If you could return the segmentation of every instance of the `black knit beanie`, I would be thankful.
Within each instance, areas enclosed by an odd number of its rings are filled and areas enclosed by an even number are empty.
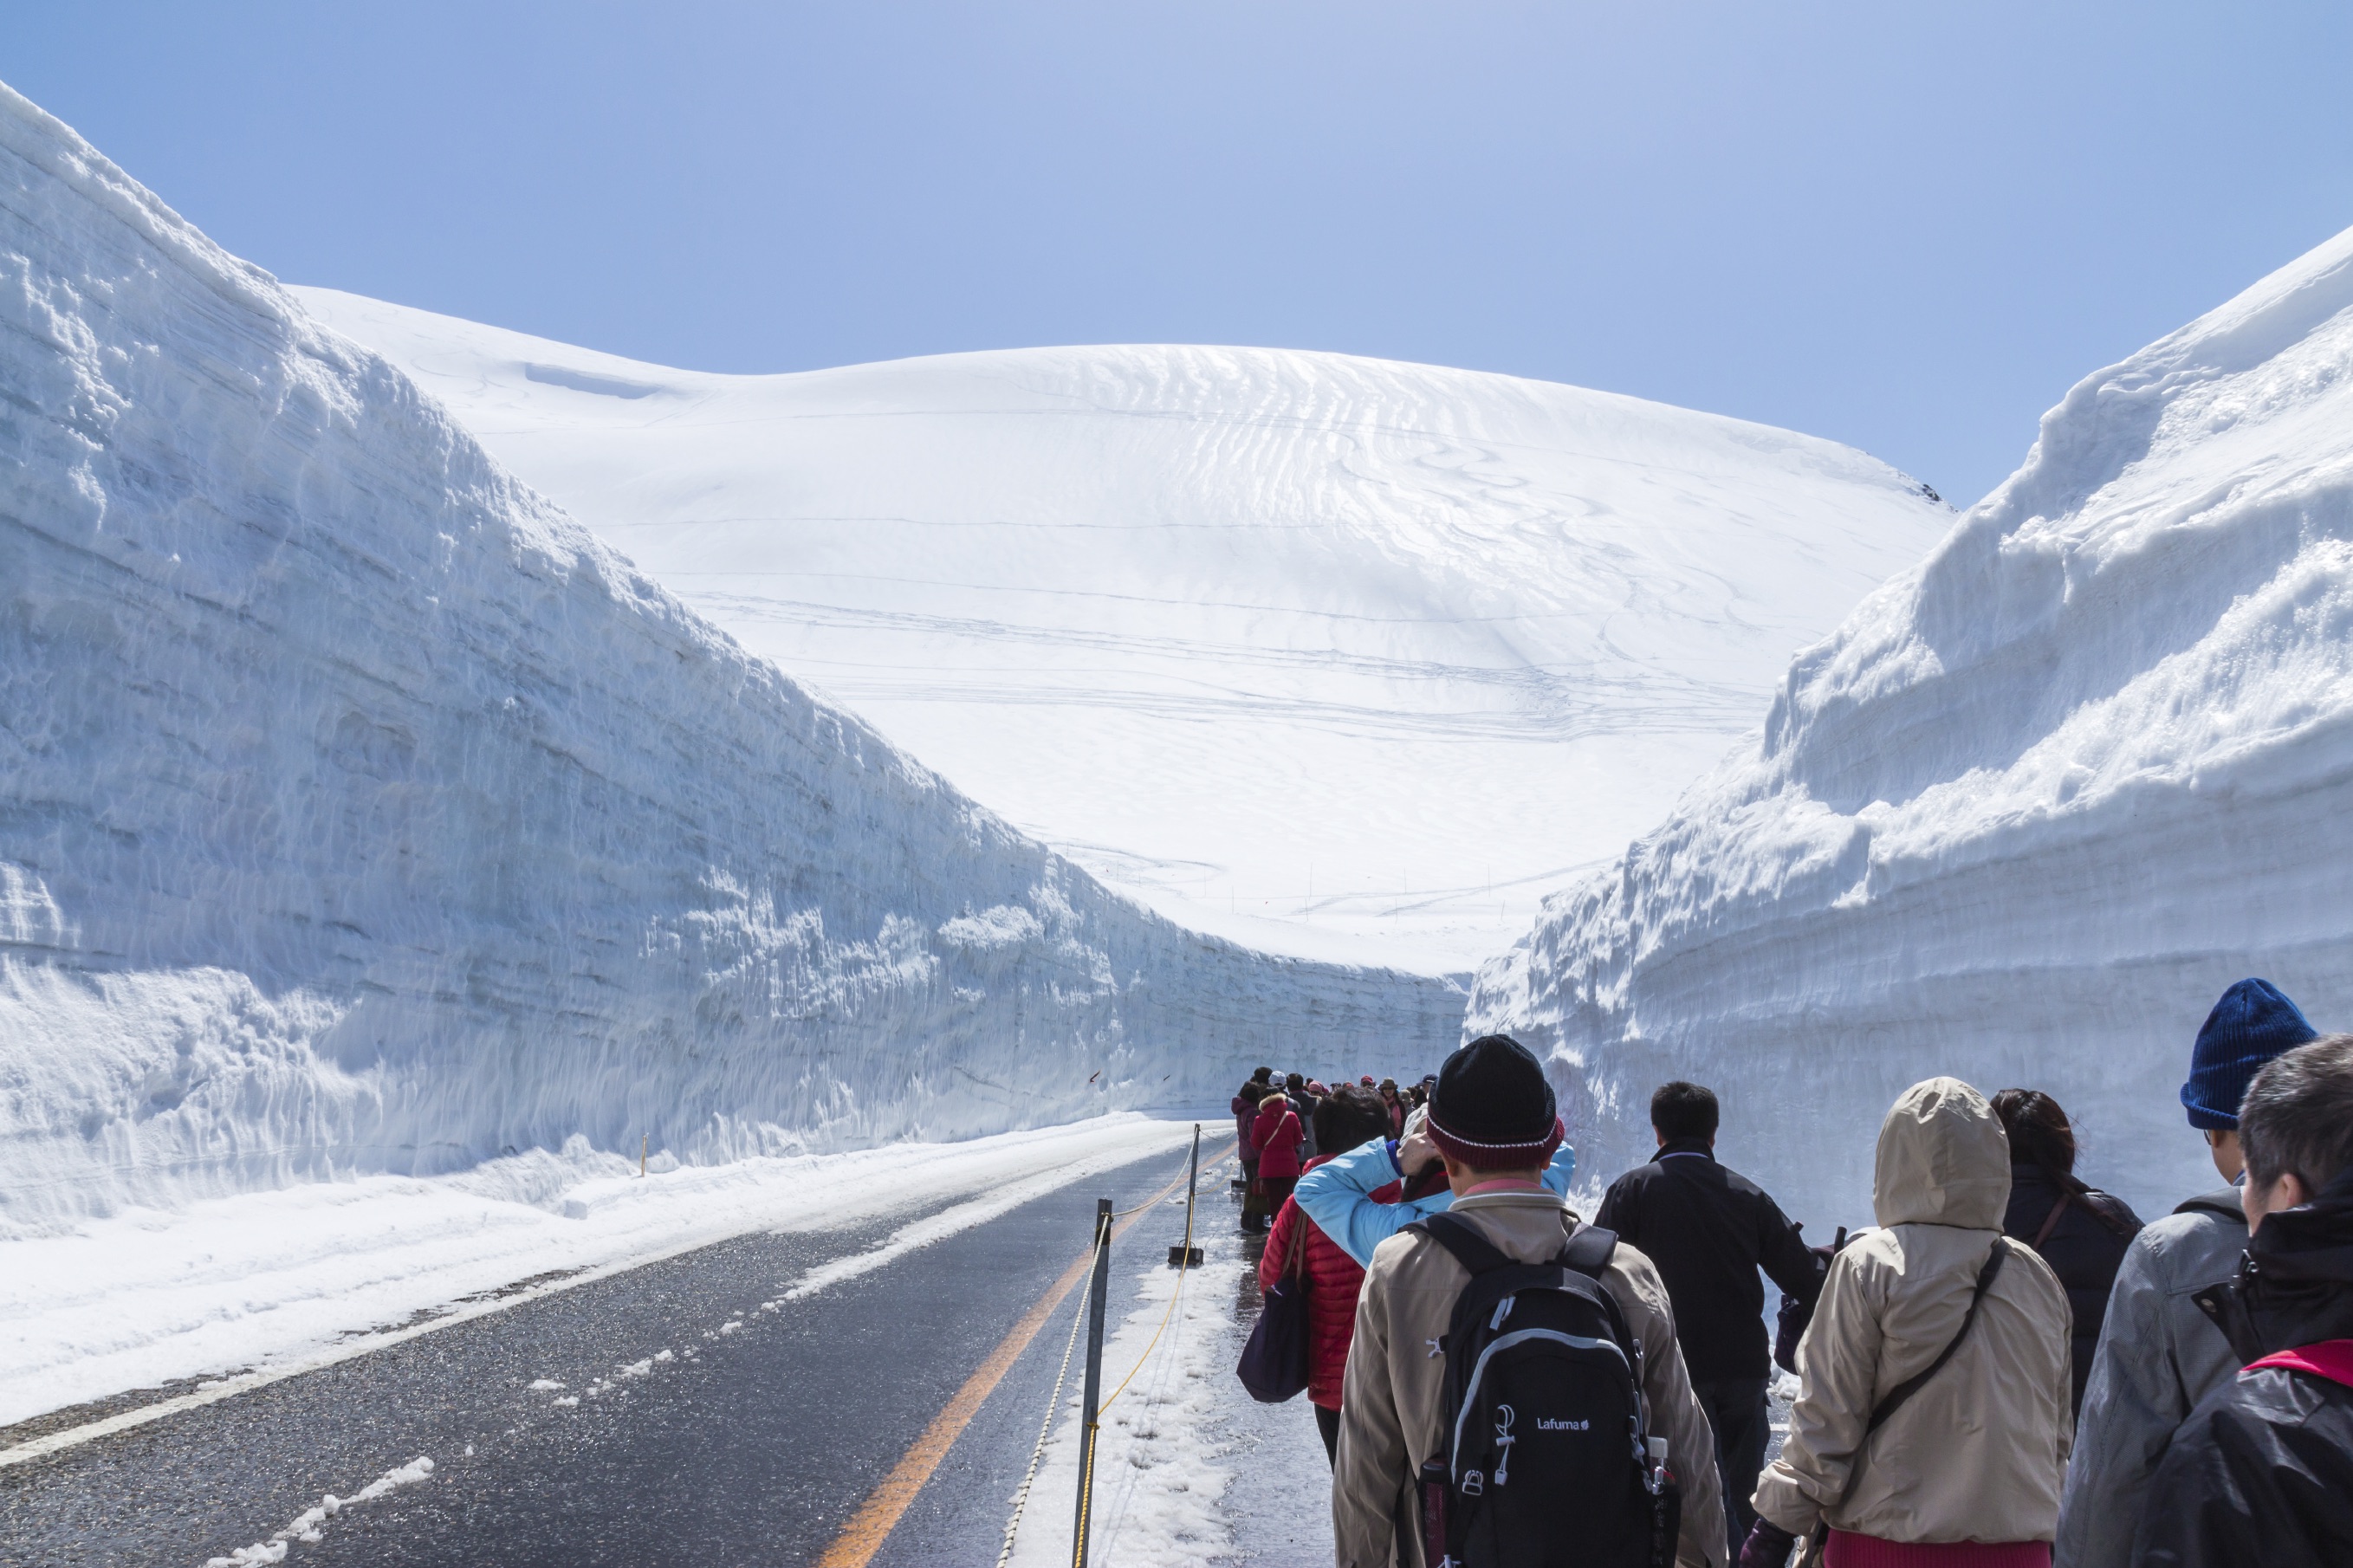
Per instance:
[[[1537,1059],[1523,1046],[1507,1037],[1493,1035],[1477,1038],[1452,1054],[1442,1066],[1430,1100],[1428,1124],[1433,1143],[1455,1163],[1482,1170],[1525,1169],[1546,1165],[1565,1135],[1552,1089]]]

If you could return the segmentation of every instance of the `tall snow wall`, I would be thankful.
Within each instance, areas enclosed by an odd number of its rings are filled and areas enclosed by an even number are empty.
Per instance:
[[[2156,1214],[2215,1180],[2176,1099],[2195,1031],[2221,991],[2249,973],[2274,979],[2323,1029],[2353,1027],[2353,231],[2347,232],[2186,328],[2077,385],[2048,416],[2023,468],[1964,518],[1928,559],[1869,598],[1835,635],[1796,658],[1762,729],[1608,871],[1550,901],[1530,934],[1480,971],[1466,1026],[1507,1029],[1550,1051],[1591,1177],[1604,1178],[1648,1155],[1648,1093],[1671,1077],[1697,1078],[1725,1096],[1725,1157],[1762,1177],[1813,1230],[1869,1222],[1870,1151],[1881,1116],[1903,1086],[1935,1073],[2052,1091],[2079,1123],[2086,1177]]]
[[[908,1136],[961,1136],[1225,1091],[1258,1060],[1331,1070],[1422,1063],[1456,1037],[1463,997],[1438,980],[1271,958],[1189,932],[1118,899],[712,628],[498,467],[388,363],[312,324],[269,277],[223,253],[58,122],[0,89],[0,1236],[37,1233],[111,1208],[367,1171],[433,1173],[571,1138],[703,1160]]]

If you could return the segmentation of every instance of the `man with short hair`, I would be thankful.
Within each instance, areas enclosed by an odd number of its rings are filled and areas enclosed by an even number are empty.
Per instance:
[[[1408,1230],[1378,1243],[1358,1300],[1356,1330],[1346,1364],[1332,1507],[1339,1568],[1425,1568],[1412,1485],[1424,1461],[1445,1454],[1443,1340],[1470,1273],[1445,1245],[1420,1230]],[[1565,1134],[1542,1067],[1524,1047],[1504,1036],[1476,1039],[1450,1057],[1436,1083],[1425,1125],[1443,1161],[1453,1198],[1450,1214],[1471,1223],[1485,1242],[1516,1263],[1546,1263],[1587,1228],[1542,1179]],[[1633,1246],[1617,1244],[1598,1280],[1643,1348],[1641,1387],[1651,1433],[1667,1440],[1668,1464],[1683,1487],[1677,1560],[1682,1568],[1719,1568],[1728,1558],[1710,1432],[1704,1413],[1691,1394],[1666,1290],[1648,1258]],[[1564,1514],[1558,1521],[1564,1542],[1598,1524]]]
[[[1713,1153],[1721,1114],[1715,1095],[1704,1087],[1678,1079],[1654,1091],[1650,1114],[1660,1152],[1653,1162],[1620,1175],[1605,1197],[1594,1222],[1640,1248],[1655,1264],[1673,1306],[1676,1332],[1694,1393],[1713,1426],[1730,1541],[1745,1542],[1757,1517],[1750,1500],[1763,1466],[1770,1431],[1767,1394],[1770,1365],[1759,1268],[1786,1293],[1810,1304],[1821,1288],[1819,1268],[1799,1229],[1760,1187],[1717,1162]]]
[[[2239,1191],[2228,1186],[2185,1201],[2174,1213],[2146,1226],[2128,1247],[2115,1281],[2079,1418],[2053,1552],[2055,1568],[2123,1568],[2131,1559],[2134,1529],[2152,1475],[2190,1409],[2241,1366],[2226,1340],[2194,1302],[2196,1293],[2232,1279],[2250,1237]],[[2234,1184],[2242,1174],[2239,1104],[2264,1064],[2318,1037],[2294,1002],[2268,981],[2251,977],[2231,986],[2217,1002],[2196,1037],[2189,1076],[2179,1092],[2189,1123],[2203,1133],[2219,1175]]]
[[[2140,1516],[2132,1561],[2137,1568],[2215,1568],[2226,1564],[2313,1568],[2353,1563],[2353,1036],[2337,1035],[2287,1052],[2261,1069],[2239,1109],[2237,1131],[2247,1166],[2242,1198],[2253,1237],[2236,1279],[2199,1295],[2200,1303],[2223,1330],[2244,1369],[2207,1394],[2174,1437],[2154,1478]]]

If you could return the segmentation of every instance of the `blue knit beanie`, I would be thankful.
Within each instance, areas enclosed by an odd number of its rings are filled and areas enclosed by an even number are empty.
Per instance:
[[[2248,978],[2231,986],[2214,1006],[2196,1038],[2189,1078],[2179,1092],[2191,1126],[2203,1130],[2236,1130],[2238,1109],[2253,1077],[2270,1060],[2319,1036],[2291,999],[2264,979]]]

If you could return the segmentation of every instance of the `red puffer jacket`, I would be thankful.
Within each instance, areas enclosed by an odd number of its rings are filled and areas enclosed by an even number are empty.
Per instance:
[[[1277,1280],[1289,1256],[1293,1231],[1304,1227],[1302,1264],[1307,1278],[1310,1359],[1309,1397],[1314,1405],[1335,1411],[1341,1407],[1345,1369],[1354,1332],[1357,1300],[1366,1271],[1300,1211],[1294,1202],[1286,1199],[1271,1230],[1258,1268],[1262,1291]],[[1401,1184],[1393,1182],[1371,1194],[1376,1202],[1398,1202]],[[1321,1155],[1306,1163],[1311,1170],[1333,1156]]]
[[[1301,1172],[1297,1147],[1303,1140],[1298,1115],[1286,1106],[1261,1110],[1250,1139],[1259,1152],[1258,1176],[1262,1179],[1295,1178]]]

